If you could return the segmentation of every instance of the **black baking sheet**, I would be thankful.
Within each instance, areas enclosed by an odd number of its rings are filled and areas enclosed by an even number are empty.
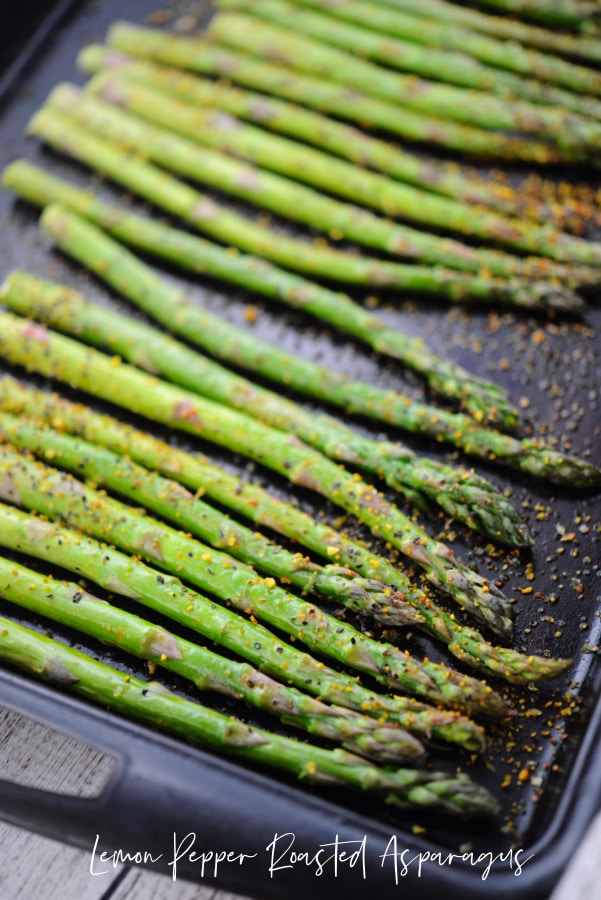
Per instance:
[[[0,671],[0,699],[95,742],[122,760],[115,791],[100,804],[87,807],[87,827],[68,828],[83,812],[44,801],[4,786],[4,816],[87,847],[96,822],[108,846],[170,845],[177,807],[177,826],[238,851],[254,847],[258,855],[240,868],[221,868],[214,884],[258,896],[290,896],[331,891],[333,883],[352,895],[376,888],[382,896],[396,896],[405,884],[417,898],[441,887],[452,896],[500,896],[509,889],[524,897],[546,897],[598,804],[601,787],[595,749],[599,737],[596,666],[601,588],[600,496],[559,490],[520,475],[463,459],[511,494],[537,538],[532,552],[493,550],[487,540],[433,515],[422,519],[431,534],[443,533],[465,560],[504,583],[504,590],[518,601],[514,645],[526,652],[573,656],[576,662],[567,679],[531,690],[498,688],[512,698],[520,714],[510,728],[490,729],[490,747],[478,761],[439,750],[432,754],[433,766],[453,770],[458,764],[495,793],[504,809],[496,822],[460,823],[393,811],[368,798],[293,786],[290,780],[265,775],[188,748],[12,674]],[[594,295],[583,321],[549,319],[498,310],[458,308],[390,292],[380,298],[379,314],[395,327],[426,338],[433,349],[504,385],[523,408],[527,432],[542,434],[557,446],[601,463],[599,404],[601,400],[601,314]],[[22,134],[28,119],[57,81],[83,81],[75,66],[76,53],[84,44],[102,39],[110,22],[120,17],[173,29],[201,28],[212,12],[207,3],[147,1],[99,2],[64,4],[32,54],[21,56],[21,70],[11,69],[0,109],[0,167],[22,154],[81,184],[98,186],[108,197],[123,199],[124,193],[103,184],[82,167],[61,159]],[[257,296],[205,279],[187,279],[171,269],[166,276],[186,286],[198,302],[288,349],[371,382],[425,398],[418,378],[301,314],[286,311]],[[2,190],[0,194],[0,272],[3,278],[14,266],[76,286],[96,301],[137,313],[51,247],[37,226],[37,212]],[[327,866],[318,878],[315,863],[270,873],[267,846],[274,833],[294,832],[298,847],[316,852],[321,842],[366,837],[367,874]],[[336,520],[337,510],[233,455],[172,434],[169,438],[194,449],[296,501],[309,511]],[[485,879],[485,865],[425,863],[419,878],[416,862],[407,868],[379,858],[394,834],[399,852],[411,848],[409,859],[419,850],[501,854]],[[412,448],[436,458],[455,461],[459,455],[418,438],[357,421],[364,433],[402,439]],[[142,675],[146,668],[87,641],[77,643],[104,659]],[[442,660],[441,648],[424,636],[413,635],[405,641],[416,653]],[[205,701],[262,725],[267,720],[231,702],[204,696]],[[592,173],[584,171],[552,175],[596,188]],[[151,788],[157,814],[152,822],[139,787]],[[200,879],[199,866],[181,864],[180,877]],[[531,858],[517,874],[511,853]],[[245,313],[250,303],[260,312],[250,327]],[[76,640],[68,631],[50,625],[58,638]],[[519,182],[531,173],[514,169],[509,176]],[[586,223],[590,237],[600,234],[596,221]],[[516,776],[530,766],[530,779],[522,783]],[[1,612],[28,621],[4,605]],[[186,684],[168,682],[187,694]],[[165,856],[156,866],[167,872]],[[137,801],[123,805],[132,791]]]

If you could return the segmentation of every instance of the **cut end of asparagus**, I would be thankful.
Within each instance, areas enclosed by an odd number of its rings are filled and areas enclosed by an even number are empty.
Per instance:
[[[70,82],[61,82],[54,86],[47,97],[46,103],[48,107],[60,109],[67,111],[72,107],[73,103],[77,102],[83,92],[80,87]]]
[[[82,49],[78,54],[76,59],[77,65],[80,70],[89,74],[95,74],[101,67],[112,68],[118,68],[128,65],[133,59],[120,51],[97,44],[92,44]]]
[[[120,33],[124,33],[138,30],[138,26],[126,20],[116,20],[108,27],[106,41],[109,46],[112,42],[112,39]]]

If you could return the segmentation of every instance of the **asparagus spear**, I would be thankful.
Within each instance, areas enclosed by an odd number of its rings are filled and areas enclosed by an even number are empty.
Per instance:
[[[393,6],[397,9],[447,23],[456,23],[471,30],[536,48],[550,53],[589,60],[595,62],[601,62],[601,41],[581,35],[575,35],[548,29],[526,23],[515,19],[487,13],[446,0],[375,0],[385,6]]]
[[[463,246],[379,217],[356,206],[336,200],[283,177],[257,169],[217,151],[200,147],[192,140],[164,132],[96,98],[84,95],[79,89],[65,84],[53,90],[47,105],[34,120],[31,127],[32,132],[55,141],[58,128],[63,135],[63,147],[71,126],[75,124],[131,152],[144,152],[150,159],[177,174],[220,190],[327,233],[350,239],[363,246],[393,254],[454,267],[459,254],[467,252]],[[206,138],[205,143],[217,144],[220,135],[224,146],[230,141],[236,148],[236,120],[210,113],[201,121],[191,122],[190,126],[214,131],[215,139]],[[485,253],[468,250],[467,255],[485,262]],[[436,198],[423,204],[436,207]],[[582,242],[587,249],[592,245]]]
[[[483,682],[427,660],[421,663],[393,645],[377,641],[308,602],[301,600],[279,587],[273,578],[264,579],[251,568],[225,553],[216,550],[91,488],[72,477],[21,455],[10,447],[1,447],[0,452],[0,496],[5,500],[17,497],[20,504],[113,544],[119,549],[140,556],[163,570],[221,598],[241,611],[261,619],[322,655],[337,660],[358,672],[368,674],[389,688],[400,689],[444,706],[475,714],[502,715],[507,710],[503,699]]]
[[[350,570],[334,565],[320,566],[301,554],[294,554],[258,533],[239,524],[195,496],[173,480],[162,477],[108,450],[80,439],[64,435],[48,427],[42,429],[29,420],[23,422],[6,413],[0,413],[0,431],[4,439],[17,446],[31,451],[80,476],[87,473],[92,481],[105,484],[128,498],[136,501],[219,550],[224,551],[285,583],[293,583],[305,593],[315,592],[360,614],[379,618],[381,608],[387,608],[386,623],[398,626],[417,625],[424,620],[417,610],[420,594],[415,588],[410,591],[414,606],[406,602],[404,593],[395,595],[379,581],[361,578]]]
[[[272,468],[293,483],[316,491],[355,515],[378,537],[382,537],[421,566],[432,583],[451,594],[462,605],[466,605],[479,621],[486,621],[495,633],[510,634],[509,604],[502,592],[480,575],[461,564],[449,548],[431,538],[355,474],[351,475],[294,438],[269,428],[243,415],[160,381],[134,368],[33,323],[2,312],[0,316],[0,353],[10,362],[58,379],[151,419],[210,440]]]
[[[544,231],[466,208],[458,209],[449,201],[386,180],[383,186],[378,175],[363,172],[349,164],[333,160],[310,148],[288,147],[291,142],[262,134],[258,129],[245,136],[250,127],[223,113],[204,113],[133,86],[134,97],[128,97],[127,105],[163,124],[169,123],[188,137],[166,132],[98,98],[86,95],[72,85],[63,84],[53,90],[46,106],[33,121],[31,130],[63,147],[74,124],[130,152],[143,152],[152,160],[175,174],[200,182],[337,237],[351,239],[359,245],[408,258],[461,268],[467,256],[471,266],[487,266],[497,274],[510,275],[524,264],[480,247],[476,251],[454,240],[442,238],[377,216],[359,206],[337,200],[278,174],[256,168],[227,155],[232,152],[312,184],[374,208],[383,213],[431,223],[446,229],[461,230],[569,262],[598,265],[601,260],[601,246],[548,229]],[[115,84],[115,77],[108,76],[106,99],[125,101],[125,92]]]
[[[277,637],[256,621],[247,619],[194,591],[174,577],[169,577],[141,562],[87,536],[35,517],[23,524],[23,512],[12,509],[2,539],[16,548],[20,547],[30,554],[86,577],[108,590],[128,597],[205,637],[248,661],[264,673],[297,688],[304,693],[314,695],[337,709],[342,708],[378,719],[380,725],[404,728],[422,740],[434,740],[457,744],[467,750],[478,751],[484,747],[483,728],[457,712],[436,708],[406,696],[377,694],[363,687],[355,677],[332,669]]]
[[[179,69],[163,66],[129,56],[102,45],[89,45],[78,54],[78,66],[92,75],[104,69],[116,69],[130,80],[148,86],[189,103],[222,110],[266,128],[319,147],[356,164],[376,170],[428,191],[472,204],[493,208],[511,214],[521,211],[518,193],[509,186],[473,177],[442,161],[426,161],[397,146],[370,136],[359,129],[294,104],[272,98],[257,92],[237,88],[227,84],[188,74]]]
[[[461,66],[465,75],[464,86],[495,91],[494,83],[495,75],[500,86],[506,85],[512,93],[520,82],[520,78],[506,79],[506,70],[566,88],[567,97],[573,92],[601,96],[601,75],[591,69],[505,42],[482,36],[448,23],[441,25],[421,16],[417,17],[359,0],[343,0],[333,4],[323,0],[296,0],[296,2],[329,15],[295,18],[296,24],[302,31],[320,35],[322,39],[356,52],[362,52],[378,61],[443,81],[452,80],[449,75],[456,76],[456,69]],[[251,4],[244,0],[218,0],[218,6],[248,9],[261,16],[276,16],[284,25],[293,5],[260,0]],[[494,68],[482,67],[489,80],[476,81],[478,67],[473,68],[474,58]],[[450,57],[455,64],[451,73],[445,66],[445,50],[460,51],[460,57]],[[330,16],[353,24],[352,28],[333,26]],[[418,68],[425,56],[432,63],[430,72]],[[377,32],[383,32],[390,38],[404,37],[404,41],[392,40],[383,43]],[[544,86],[540,85],[538,100],[544,102]],[[416,44],[431,47],[426,56]],[[521,79],[526,85],[533,84],[529,79]]]
[[[162,685],[144,681],[99,662],[84,654],[2,617],[0,621],[0,657],[2,661],[21,668],[62,688],[67,687],[111,709],[171,732],[187,740],[227,752],[237,757],[288,772],[310,783],[356,788],[381,793],[391,805],[431,808],[459,815],[496,815],[499,806],[488,791],[472,782],[465,774],[450,775],[413,769],[389,769],[377,767],[342,749],[328,750],[259,729],[170,693]]]
[[[480,5],[512,14],[520,18],[532,19],[543,23],[548,26],[559,26],[572,29],[576,31],[586,31],[591,26],[596,26],[601,14],[598,3],[593,0],[545,0],[541,2],[537,0],[480,0]]]
[[[343,745],[348,750],[384,764],[420,763],[426,753],[420,742],[398,726],[381,726],[372,718],[338,707],[329,706],[295,688],[284,686],[250,665],[220,656],[215,652],[177,637],[162,627],[101,600],[75,584],[44,576],[12,561],[0,558],[0,597],[36,614],[44,616],[175,673],[190,681],[201,691],[215,691],[247,702],[279,718],[285,723]],[[27,517],[15,518],[15,514],[5,507],[0,510],[2,525],[0,537],[3,546],[12,546],[28,553],[27,534],[36,529],[44,530],[44,524]],[[106,567],[113,564],[112,553],[104,554]],[[25,542],[12,533],[21,531],[25,537]],[[77,563],[71,562],[71,568],[77,568]]]
[[[356,466],[384,479],[389,486],[407,495],[419,505],[427,507],[430,500],[439,504],[451,515],[511,546],[530,546],[533,538],[509,501],[486,481],[469,472],[417,457],[407,449],[392,443],[364,438],[329,416],[314,414],[281,396],[245,379],[152,328],[118,313],[90,304],[80,293],[15,271],[0,290],[0,298],[14,311],[118,354],[131,363],[218,402],[239,410],[275,428],[292,433],[334,460]],[[154,297],[168,300],[172,316],[174,308],[170,303],[180,295],[155,277],[141,264],[136,297],[142,284],[156,285]],[[96,259],[103,267],[110,256],[95,234],[84,234],[95,248]],[[215,317],[215,329],[222,328],[224,323]],[[210,314],[203,327],[212,327]],[[227,357],[227,348],[222,348],[220,355]],[[57,225],[62,228],[60,211]],[[138,266],[133,265],[134,278]]]
[[[422,340],[409,338],[400,332],[385,326],[376,316],[352,302],[344,295],[311,291],[310,304],[304,301],[304,291],[297,291],[294,305],[316,314],[318,310],[320,317],[366,343],[376,351],[400,360],[425,376],[430,387],[441,394],[459,399],[470,413],[483,421],[493,422],[508,430],[515,428],[520,416],[501,388],[467,372],[464,368],[444,360],[431,351]],[[246,221],[224,211],[220,213],[218,208],[181,182],[167,181],[166,175],[142,165],[137,160],[99,145],[105,159],[110,155],[111,161],[110,170],[114,178],[126,176],[125,180],[132,184],[131,176],[138,179],[134,182],[141,192],[150,187],[154,197],[167,191],[169,205],[175,199],[179,208],[194,222],[214,221],[213,215],[226,224],[234,219],[234,229],[241,234],[243,225],[249,231],[250,227]],[[81,140],[90,142],[90,138],[82,131]],[[281,247],[285,239],[272,237]],[[328,302],[314,303],[327,298]],[[82,151],[82,142],[77,147]]]
[[[121,265],[108,264],[107,258],[98,259],[96,249],[100,247],[102,235],[94,236],[94,241],[78,240],[82,229],[76,228],[74,237],[63,214],[49,209],[44,215],[44,223],[65,251],[75,256],[153,317],[173,330],[178,331],[211,353],[281,384],[343,408],[407,430],[446,441],[479,458],[499,463],[550,482],[577,487],[596,487],[601,481],[601,472],[586,461],[551,450],[540,441],[529,439],[520,440],[480,426],[466,415],[448,412],[394,392],[353,380],[342,374],[301,357],[277,351],[273,346],[227,323],[223,324],[191,302],[180,292],[165,287],[150,270],[133,257],[124,255],[117,246],[105,255],[112,261],[118,259]],[[12,276],[3,289],[11,293]],[[174,261],[186,264],[186,259],[174,256]],[[192,255],[187,265],[194,270]],[[177,309],[177,317],[171,314],[172,309]]]
[[[33,117],[28,126],[29,133],[41,138],[55,149],[85,163],[158,203],[169,211],[179,215],[195,227],[231,244],[282,260],[282,250],[278,255],[270,248],[276,240],[279,244],[289,240],[232,212],[155,166],[121,149],[117,142],[98,137],[66,111],[46,106]],[[455,268],[478,273],[482,271],[501,277],[526,276],[531,272],[554,271],[551,266],[528,260],[483,248],[472,248],[454,240],[416,232],[421,252],[413,238],[409,242],[407,230],[374,216],[369,224],[369,233],[361,238],[364,244],[372,243],[389,252],[416,258],[418,254],[427,255],[429,260],[445,258]],[[245,166],[247,177],[239,190],[253,196],[255,202],[265,196],[251,188],[251,184],[262,186],[266,180]],[[307,189],[298,185],[292,194],[303,206],[292,211],[298,218],[306,212]],[[345,228],[348,210],[336,202],[338,214],[333,221],[339,229]],[[286,251],[285,261],[290,267],[299,269],[299,263],[288,262],[291,250],[303,245],[297,240],[293,240]],[[315,193],[312,198],[321,208],[327,199]],[[367,212],[357,210],[359,224],[366,221]],[[333,230],[334,237],[343,237],[343,230]],[[374,260],[369,266],[380,264]],[[356,219],[353,211],[350,220]]]
[[[209,25],[209,36],[229,46],[250,49],[254,55],[348,86],[355,85],[368,95],[398,104],[400,115],[405,106],[439,117],[485,128],[529,133],[549,141],[566,161],[595,161],[599,144],[600,124],[554,108],[521,101],[507,101],[483,92],[469,90],[390,71],[359,58],[352,53],[323,42],[326,38],[325,30],[317,15],[291,7],[289,15],[276,1],[259,0],[252,8],[252,15],[230,12],[220,13]],[[363,34],[362,44],[369,40],[369,33],[347,26],[343,30],[337,23],[331,34],[331,40],[338,40],[337,35],[350,30]],[[260,11],[268,20],[254,18]],[[562,131],[569,124],[570,133]],[[304,31],[300,36],[297,27]]]
[[[407,603],[417,607],[421,621],[416,626],[445,643],[453,655],[470,665],[513,682],[536,681],[553,676],[547,658],[521,655],[510,649],[490,646],[478,632],[459,623],[430,597],[416,591],[403,572],[393,566],[387,558],[378,555],[293,506],[275,498],[259,486],[247,483],[211,464],[206,458],[177,449],[148,434],[60,397],[24,387],[8,377],[0,380],[0,407],[15,415],[31,417],[126,456],[183,484],[198,495],[202,493],[255,522],[288,537],[321,556],[344,564],[393,589],[385,605],[374,610],[372,605],[361,610],[361,614],[371,614],[387,624],[398,624],[397,613],[402,617]]]
[[[31,203],[42,205],[58,202],[101,227],[123,242],[189,267],[195,272],[204,272],[298,307],[301,297],[303,308],[332,320],[335,310],[345,305],[343,323],[354,318],[349,298],[270,264],[263,259],[229,252],[204,240],[134,213],[125,208],[105,203],[90,191],[79,189],[24,160],[17,160],[9,165],[2,174],[3,183]],[[244,231],[238,226],[231,236],[241,245],[247,244],[267,256],[290,265],[289,256],[293,245],[297,247],[296,267],[300,269],[317,269],[315,273],[373,286],[396,287],[418,293],[441,295],[454,302],[476,299],[526,307],[560,309],[576,313],[584,307],[583,299],[564,285],[557,285],[558,265],[549,262],[550,275],[554,276],[550,281],[502,280],[443,269],[389,262],[319,248],[281,238],[276,242],[273,235],[248,221]],[[599,270],[578,268],[560,273],[563,280],[577,277],[578,282],[597,282]],[[128,166],[132,160],[126,156],[123,165]],[[269,245],[261,237],[269,233]],[[432,371],[433,365],[429,360],[427,372]]]
[[[177,173],[237,194],[243,198],[314,225],[318,221],[322,230],[337,227],[359,243],[365,243],[373,218],[362,216],[358,207],[346,206],[349,214],[341,228],[339,216],[330,220],[326,212],[340,206],[322,197],[318,203],[294,183],[274,180],[262,169],[268,169],[373,209],[386,216],[407,219],[428,226],[475,236],[527,252],[566,262],[601,263],[601,246],[563,233],[550,226],[540,226],[511,217],[505,217],[398,183],[287,139],[269,135],[221,111],[205,111],[129,81],[118,74],[105,72],[95,77],[89,88],[105,100],[149,121],[151,126],[126,115],[111,115],[110,108],[68,85],[61,85],[50,97],[51,106],[74,113],[81,122],[114,140],[119,133],[123,144],[129,141],[135,150],[144,147],[150,158]],[[439,242],[412,229],[403,229],[403,240],[415,245],[417,257],[448,265],[454,254],[442,254],[443,248]],[[224,156],[214,154],[214,150],[236,156],[263,168],[255,170],[241,164],[224,165]],[[182,136],[169,138],[161,127]],[[213,172],[213,162],[218,164],[220,172]]]
[[[562,161],[558,150],[543,143],[504,134],[496,134],[466,125],[422,114],[405,107],[400,115],[398,105],[364,94],[355,86],[350,93],[347,87],[299,72],[292,73],[284,66],[257,60],[245,52],[248,48],[239,48],[236,52],[205,40],[184,38],[149,29],[142,29],[125,21],[112,24],[106,37],[110,45],[133,56],[145,58],[214,76],[222,76],[237,83],[285,98],[356,123],[363,127],[369,126],[421,143],[432,143],[472,155],[490,159],[516,159],[544,164]]]
[[[558,483],[580,487],[599,484],[599,472],[588,463],[555,451],[534,440],[518,440],[477,426],[469,417],[440,410],[394,392],[383,390],[346,377],[308,360],[279,352],[269,345],[229,325],[222,325],[195,305],[191,306],[181,294],[166,294],[158,288],[156,279],[142,274],[144,268],[130,259],[126,271],[117,266],[117,274],[103,263],[96,269],[102,277],[111,276],[112,284],[166,325],[178,327],[217,356],[221,355],[244,368],[248,368],[300,391],[358,413],[451,443],[472,455],[516,468],[520,471]],[[69,238],[68,229],[63,227],[57,237],[63,247],[89,265],[93,262]],[[174,260],[198,270],[202,260],[191,252],[187,258],[174,256]],[[34,186],[36,173],[25,166],[20,173],[22,185]],[[103,225],[112,224],[116,229],[119,219],[108,210],[103,218],[96,216]],[[133,221],[128,240],[141,235],[141,227]],[[165,313],[173,307],[179,310],[175,321]],[[68,195],[60,194],[57,199],[69,199]],[[157,242],[152,249],[161,252]],[[50,193],[46,199],[50,200],[57,195]],[[4,290],[10,290],[10,279]],[[46,215],[46,222],[55,220]],[[136,283],[141,288],[134,292]],[[168,246],[164,239],[163,248]]]

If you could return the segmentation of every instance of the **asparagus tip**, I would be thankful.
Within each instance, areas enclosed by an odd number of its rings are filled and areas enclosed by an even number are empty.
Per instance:
[[[580,458],[549,449],[534,441],[522,441],[523,450],[528,454],[527,462],[529,467],[522,466],[523,470],[535,475],[545,477],[556,484],[577,488],[601,488],[601,468]]]

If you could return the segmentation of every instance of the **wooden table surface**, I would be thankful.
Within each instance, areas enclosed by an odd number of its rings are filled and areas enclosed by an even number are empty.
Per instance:
[[[94,867],[91,849],[87,852],[0,822],[0,900],[29,900],[43,896],[45,900],[165,900],[245,900],[239,896],[184,882],[136,868],[106,866],[106,872],[102,875],[98,866]],[[100,792],[111,771],[111,759],[84,744],[0,706],[0,769],[3,778],[28,786],[92,797]]]
[[[218,891],[210,886],[199,886],[137,868],[107,866],[107,870],[101,874],[93,864],[92,851],[80,850],[0,822],[0,900],[29,900],[43,896],[47,900],[244,900],[242,896]],[[4,778],[26,785],[85,796],[93,796],[100,792],[111,771],[111,761],[95,750],[10,710],[0,708],[0,767]],[[596,900],[600,897],[599,860],[601,856],[601,813],[593,824],[586,841],[580,848],[549,900]]]

